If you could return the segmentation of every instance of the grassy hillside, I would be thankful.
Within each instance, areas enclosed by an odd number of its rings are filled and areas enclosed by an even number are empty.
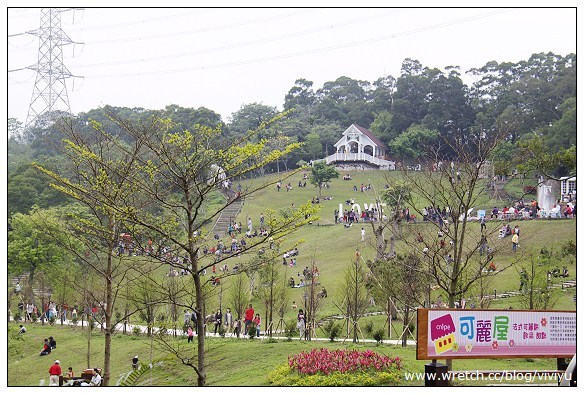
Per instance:
[[[353,181],[333,180],[330,188],[322,190],[322,197],[333,197],[329,200],[321,199],[319,217],[313,217],[313,222],[287,238],[284,249],[298,243],[297,267],[278,265],[283,280],[292,277],[299,281],[299,273],[315,259],[320,275],[317,280],[327,289],[328,294],[319,313],[319,318],[342,314],[339,308],[343,298],[342,289],[344,271],[358,248],[364,260],[373,258],[375,254],[371,225],[359,223],[350,228],[334,223],[333,211],[353,197],[358,204],[374,202],[374,191],[353,192],[353,185],[371,184],[375,190],[382,190],[388,179],[401,177],[398,172],[364,171],[350,171]],[[486,288],[490,294],[517,290],[519,285],[519,271],[537,257],[543,247],[555,253],[549,268],[567,266],[570,272],[570,279],[576,279],[576,260],[574,255],[562,256],[561,251],[571,242],[576,244],[576,219],[564,220],[536,220],[512,222],[511,226],[518,224],[521,229],[520,249],[516,254],[512,252],[510,239],[497,240],[496,232],[503,222],[493,221],[487,223],[488,232],[494,232],[488,242],[498,250],[493,261],[502,272],[490,278]],[[209,384],[223,386],[255,386],[268,385],[267,372],[275,366],[286,362],[288,356],[315,346],[347,347],[353,344],[321,342],[315,343],[257,341],[209,338],[207,351]],[[73,366],[76,373],[86,366],[87,335],[78,328],[41,326],[37,324],[29,326],[29,332],[22,341],[9,340],[8,365],[8,385],[38,385],[40,379],[48,380],[47,370],[55,358],[60,358],[63,367]],[[259,217],[269,209],[279,209],[307,202],[318,194],[318,189],[308,183],[306,189],[296,186],[303,174],[296,174],[289,181],[293,187],[292,191],[268,189],[246,200],[241,213],[236,219],[245,227],[247,217],[251,217],[255,228],[259,227]],[[163,365],[141,380],[142,385],[194,385],[196,380],[192,371],[161,351],[155,344],[153,351],[153,360]],[[151,341],[142,337],[116,335],[112,343],[112,379],[129,370],[132,356],[139,353],[142,363],[149,360]],[[472,360],[455,362],[456,369],[509,369],[554,368],[555,360]],[[403,357],[407,371],[422,372],[425,361],[415,361],[415,348],[382,346],[374,349],[389,355]],[[576,306],[572,298],[576,288],[564,289],[559,288],[552,291],[553,309],[575,310]],[[220,291],[223,290],[222,308],[229,307],[226,296],[231,285],[232,278],[225,278],[210,297],[207,307],[208,314],[220,306]],[[293,301],[302,306],[304,289],[288,289],[288,302],[284,318],[287,323],[293,321],[297,311],[290,308]],[[90,367],[103,363],[103,336],[97,331],[92,339]],[[489,307],[523,309],[525,300],[524,296],[494,299]],[[59,342],[59,348],[51,356],[39,358],[38,354],[44,337],[54,335]],[[377,329],[385,326],[386,315],[363,317],[360,322],[361,328],[372,323]],[[414,231],[433,231],[428,223],[403,224],[405,237]],[[468,225],[468,242],[480,238],[480,226],[476,221]],[[478,208],[488,209],[497,203],[484,195]],[[392,338],[397,338],[401,331],[402,321],[394,321]],[[257,312],[265,317],[265,308],[259,300],[252,299]],[[227,262],[230,267],[249,258],[244,256]],[[265,179],[241,182],[244,188]],[[432,292],[432,302],[443,294],[437,290]],[[362,226],[366,232],[366,241],[362,243],[360,232]],[[162,278],[169,269],[162,266],[158,273]],[[403,250],[408,248],[402,241],[396,246]],[[269,175],[267,179],[278,180],[280,175]],[[473,288],[468,297],[469,301],[477,292]],[[553,283],[559,283],[568,279],[554,278]],[[359,344],[358,348],[368,348],[371,344]],[[423,385],[422,381],[405,385]],[[319,331],[316,336],[325,337],[324,333]],[[373,305],[371,311],[382,310]],[[188,276],[179,280],[189,281]]]

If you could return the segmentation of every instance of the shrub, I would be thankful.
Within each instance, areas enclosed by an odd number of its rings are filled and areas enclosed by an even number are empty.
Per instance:
[[[140,336],[142,335],[142,331],[140,327],[138,326],[134,326],[132,330],[133,335],[136,336]]]
[[[14,315],[13,318],[15,322],[18,322],[22,320],[22,316],[20,312],[21,311],[17,311]]]
[[[292,341],[292,338],[296,336],[298,332],[295,320],[291,322],[287,323],[284,329],[284,335],[286,336],[287,340],[288,341]]]
[[[368,321],[364,326],[364,331],[366,335],[371,336],[372,336],[374,329],[374,325],[372,321]]]
[[[561,251],[562,257],[566,257],[567,256],[572,255],[576,256],[577,248],[576,249],[576,244],[571,240],[569,240],[562,246]]]
[[[380,345],[382,342],[384,338],[385,334],[383,329],[379,329],[372,333],[372,336],[375,341],[376,341],[377,345]]]
[[[332,343],[333,342],[337,339],[341,331],[341,327],[332,320],[329,320],[329,321],[323,329]]]
[[[159,324],[158,335],[165,335],[168,333],[169,329],[169,323],[168,323],[164,321],[159,321]]]
[[[50,326],[54,325],[54,324],[56,320],[56,316],[52,315],[49,319],[48,321]]]
[[[71,321],[74,326],[77,326],[79,321],[78,317],[75,317],[74,319],[73,317]]]

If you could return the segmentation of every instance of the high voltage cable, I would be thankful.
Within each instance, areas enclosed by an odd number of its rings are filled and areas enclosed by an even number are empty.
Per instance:
[[[505,9],[469,17],[411,30],[357,41],[320,48],[287,54],[271,56],[260,58],[231,62],[213,65],[184,68],[176,69],[137,73],[114,74],[86,76],[86,78],[129,77],[135,76],[154,75],[160,74],[193,71],[230,67],[283,59],[310,54],[321,53],[353,46],[371,43],[388,39],[394,39],[417,33],[429,31],[475,20],[510,11],[508,9]]]
[[[165,60],[205,53],[212,53],[234,48],[242,48],[250,45],[254,45],[291,38],[314,33],[331,30],[336,28],[366,21],[388,15],[384,13],[371,16],[359,18],[336,24],[319,27],[297,32],[289,33],[257,40],[231,44],[218,47],[203,49],[170,55],[163,55],[154,57],[130,60],[122,61],[98,63],[80,65],[77,67],[84,68],[118,65],[125,64],[141,63],[150,61]]]
[[[137,20],[138,21],[133,21],[114,24],[97,26],[91,27],[82,27],[74,29],[68,29],[71,31],[86,31],[108,29],[120,27],[124,27],[141,24],[159,21],[160,20],[165,20],[192,14],[197,13],[202,13],[195,11],[190,13],[183,13],[153,18]],[[125,7],[121,9],[126,9]]]
[[[310,9],[305,11],[301,11],[256,19],[211,27],[201,28],[198,29],[180,32],[163,34],[148,36],[143,36],[124,39],[93,41],[86,42],[86,44],[120,43],[134,41],[142,41],[146,40],[171,37],[211,31],[220,30],[243,26],[260,22],[268,21],[302,14],[310,12]],[[120,26],[127,26],[127,24],[125,23]]]

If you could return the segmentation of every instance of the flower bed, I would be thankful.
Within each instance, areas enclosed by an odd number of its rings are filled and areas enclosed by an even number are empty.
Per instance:
[[[401,361],[399,357],[393,358],[376,353],[370,350],[363,351],[349,350],[332,350],[321,348],[299,353],[288,358],[288,365],[275,369],[269,377],[273,385],[286,386],[369,386],[394,385],[398,383],[400,378]]]

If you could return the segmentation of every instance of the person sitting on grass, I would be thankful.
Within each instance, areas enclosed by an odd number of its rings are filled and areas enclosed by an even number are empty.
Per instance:
[[[50,347],[48,339],[45,338],[44,341],[44,343],[42,351],[40,352],[40,356],[44,356],[50,354],[51,352],[51,347]]]

